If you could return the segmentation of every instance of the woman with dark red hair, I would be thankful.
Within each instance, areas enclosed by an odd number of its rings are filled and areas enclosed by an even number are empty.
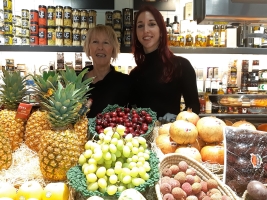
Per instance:
[[[196,75],[194,69],[189,61],[182,57],[174,55],[170,50],[167,44],[167,32],[163,17],[158,10],[151,6],[144,6],[137,13],[134,21],[132,49],[137,66],[131,71],[130,76],[133,84],[131,94],[132,95],[131,100],[137,107],[150,108],[157,113],[157,116],[169,121],[174,120],[180,111],[180,100],[182,95],[185,101],[185,109],[192,108],[193,112],[198,114],[200,110],[200,107],[196,82]]]

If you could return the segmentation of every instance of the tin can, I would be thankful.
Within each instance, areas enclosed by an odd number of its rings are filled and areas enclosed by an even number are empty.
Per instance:
[[[40,24],[39,29],[39,35],[38,33],[39,37],[38,36],[39,39],[39,45],[47,45],[47,27],[45,26],[41,26]]]
[[[13,45],[21,45],[21,37],[19,36],[14,36],[13,39]]]
[[[29,22],[29,20],[27,19],[22,19],[22,28],[29,28],[30,27]]]
[[[5,24],[7,22],[12,22],[12,11],[10,10],[5,9],[4,12],[4,20]]]
[[[55,23],[56,26],[63,26],[63,16],[64,12],[63,11],[63,7],[61,6],[56,6],[55,10],[56,14]]]
[[[4,28],[5,34],[7,34],[8,35],[13,33],[12,30],[12,23],[11,22],[7,22],[4,24]]]
[[[96,20],[97,12],[94,10],[89,10],[88,13],[88,27],[91,28],[95,27],[96,25]]]
[[[80,28],[81,22],[81,14],[80,10],[76,9],[73,9],[72,12],[72,28]]]
[[[114,30],[117,36],[117,38],[120,45],[122,40],[121,34],[121,30],[120,29],[116,29]]]
[[[3,0],[3,5],[4,9],[11,10],[12,10],[12,0]]]
[[[59,46],[63,46],[63,36],[64,38],[63,31],[63,27],[61,26],[56,26],[55,31],[56,38],[55,39],[55,45]]]
[[[80,29],[78,28],[74,28],[72,33],[73,35],[73,40],[72,45],[75,46],[80,46],[81,44],[81,38]]]
[[[80,28],[86,28],[86,30],[89,26],[88,25],[88,12],[85,10],[81,10],[81,24]]]
[[[125,9],[122,9],[123,22],[123,26],[124,28],[127,27],[132,27],[133,23],[133,9],[127,8],[123,8]]]
[[[124,40],[124,46],[129,47],[130,47],[131,43],[131,32],[130,28],[126,28],[124,31],[123,42]]]
[[[112,14],[114,14],[110,11],[106,11],[105,14],[105,25],[110,24],[114,23],[112,21]]]
[[[27,36],[23,36],[21,38],[22,40],[21,44],[24,45],[29,45],[30,44],[29,41],[29,37]]]
[[[81,29],[81,46],[83,46],[85,42],[86,38],[86,35],[88,31],[88,29]]]
[[[30,21],[31,23],[34,22],[38,23],[39,19],[39,14],[37,10],[35,10],[31,9],[30,12]]]
[[[24,36],[29,37],[30,35],[30,33],[29,28],[22,28],[21,31],[21,36]]]
[[[66,46],[72,46],[72,29],[69,25],[68,27],[64,27],[64,34],[63,45]]]
[[[25,9],[22,9],[21,14],[22,19],[28,19],[29,21],[29,17],[30,13],[29,15],[29,10]]]
[[[39,41],[38,34],[33,34],[31,35],[29,41],[30,39],[30,45],[38,45],[39,43]]]
[[[121,29],[122,27],[122,21],[121,17],[122,17],[121,11],[117,10],[116,10],[114,11],[113,12],[112,18],[113,20],[113,28],[116,29]]]
[[[16,36],[21,36],[21,27],[19,26],[13,26],[12,31],[13,35]]]
[[[12,17],[12,21],[13,25],[17,26],[21,26],[21,22],[22,24],[21,20],[22,22],[21,17],[22,16],[17,15],[13,15]]]
[[[38,22],[31,22],[30,27],[30,35],[34,34],[38,34],[39,32],[39,27],[38,29],[39,25],[38,27]]]
[[[46,26],[47,24],[46,19],[47,21],[47,9],[45,5],[39,5],[39,21],[38,19],[39,23],[39,26]]]
[[[72,7],[68,6],[65,6],[64,9],[64,14],[63,25],[66,26],[71,26],[72,24]]]
[[[55,33],[56,35],[55,30],[55,26],[48,26],[47,29],[47,44],[50,46],[54,46],[55,44],[55,37],[56,39]]]
[[[47,25],[50,26],[55,26],[55,20],[56,16],[55,7],[53,6],[48,6],[47,13]]]
[[[5,43],[3,44],[8,45],[13,45],[13,35],[11,34],[6,34],[4,35],[5,39]]]

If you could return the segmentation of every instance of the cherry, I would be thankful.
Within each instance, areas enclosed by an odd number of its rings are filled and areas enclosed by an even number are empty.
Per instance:
[[[117,113],[115,112],[111,112],[111,116],[113,117],[117,117]]]
[[[124,112],[120,112],[119,111],[118,116],[122,117],[126,115],[125,114]]]
[[[136,110],[132,110],[132,114],[137,114],[137,111]]]
[[[97,125],[101,125],[102,124],[102,120],[101,119],[97,119],[96,122]]]
[[[115,123],[116,121],[116,117],[112,117],[111,120],[111,122]]]
[[[116,112],[121,112],[122,110],[122,108],[118,108],[117,107]]]
[[[102,128],[98,131],[99,135],[100,133],[104,133],[104,129]]]
[[[106,118],[110,117],[110,114],[109,113],[105,113],[104,116],[104,118]]]
[[[130,133],[133,133],[134,131],[133,127],[128,127]]]
[[[102,130],[102,126],[101,125],[97,125],[95,128],[95,130],[98,132],[101,128]]]
[[[101,119],[103,116],[103,114],[102,113],[98,113],[97,115],[97,119]]]
[[[142,135],[146,133],[145,131],[141,130],[140,131],[140,135]]]
[[[132,126],[132,122],[128,121],[130,122],[126,122],[125,125],[127,127],[131,127]]]
[[[133,123],[137,123],[138,122],[138,118],[137,117],[133,117],[132,120]]]
[[[130,113],[130,108],[124,108],[124,112],[126,113]]]
[[[147,123],[151,123],[152,121],[152,117],[151,116],[147,116],[146,115],[145,120]]]
[[[141,115],[145,116],[147,113],[146,111],[142,110],[141,113]]]
[[[107,121],[103,121],[103,125],[104,127],[108,127],[108,125],[109,125]]]
[[[139,118],[139,115],[137,113],[133,113],[132,116],[134,118]]]
[[[110,128],[111,127],[115,127],[116,125],[116,123],[111,123],[113,122],[109,123]]]

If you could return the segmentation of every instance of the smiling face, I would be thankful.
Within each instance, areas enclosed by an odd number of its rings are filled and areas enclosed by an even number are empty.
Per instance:
[[[105,67],[110,65],[111,58],[113,53],[113,47],[110,41],[108,36],[104,33],[94,33],[89,43],[89,47],[90,55],[92,58],[94,66],[103,66]]]
[[[142,45],[145,53],[149,53],[157,49],[159,45],[160,41],[160,30],[158,25],[155,19],[151,13],[147,11],[145,11],[140,14],[137,19],[136,30],[137,37],[139,41]]]

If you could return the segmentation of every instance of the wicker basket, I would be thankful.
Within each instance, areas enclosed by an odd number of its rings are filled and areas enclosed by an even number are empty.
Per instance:
[[[161,173],[164,168],[169,167],[174,164],[178,164],[182,160],[187,162],[189,166],[195,169],[197,174],[202,180],[206,181],[211,178],[217,181],[218,183],[218,188],[221,192],[223,195],[227,195],[228,196],[233,200],[240,200],[240,198],[226,185],[215,175],[208,169],[204,167],[203,166],[202,164],[193,159],[177,153],[173,153],[169,154],[166,154],[160,163],[160,171]],[[155,187],[158,199],[161,200],[162,200],[162,195],[159,189],[159,185],[158,183]]]
[[[242,196],[242,199],[245,200],[255,200],[253,199],[252,199],[248,193],[247,194],[247,189]],[[265,184],[263,185],[267,187],[267,184]]]

